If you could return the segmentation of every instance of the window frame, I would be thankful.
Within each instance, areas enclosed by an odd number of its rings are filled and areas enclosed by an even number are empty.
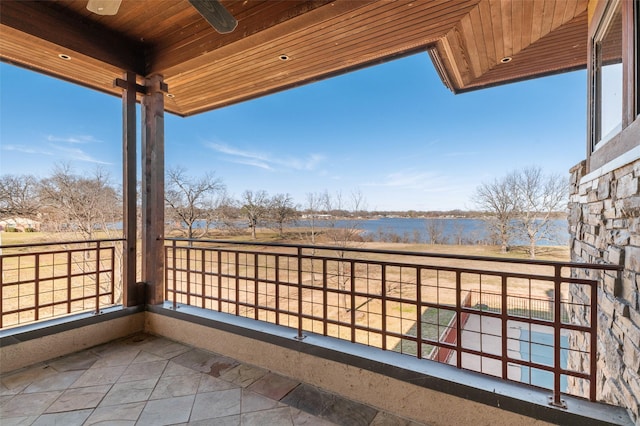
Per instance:
[[[640,48],[640,1],[615,0],[611,1],[602,0],[593,3],[593,9],[590,8],[588,66],[588,87],[587,153],[588,170],[591,171],[611,161],[638,146],[640,138],[640,69],[638,48]],[[598,127],[600,123],[600,107],[597,103],[600,99],[600,84],[599,80],[597,47],[613,19],[617,7],[620,7],[622,22],[622,124],[620,132],[605,140],[598,140]]]
[[[620,128],[612,130],[616,133],[602,135],[602,45],[606,35],[610,29],[618,10],[622,13],[623,7],[619,0],[613,0],[607,4],[598,23],[590,42],[591,57],[590,66],[591,73],[590,86],[592,100],[592,110],[590,115],[591,127],[591,151],[594,152],[612,139],[615,134],[619,133],[622,129],[624,121],[623,116],[625,112],[621,111],[620,122]],[[624,80],[624,56],[623,52],[624,48],[621,41],[621,48],[623,80]],[[624,104],[624,99],[622,98],[620,103]],[[621,21],[624,29],[624,20]]]

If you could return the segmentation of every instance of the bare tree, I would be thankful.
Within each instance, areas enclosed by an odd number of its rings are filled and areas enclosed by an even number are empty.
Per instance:
[[[328,218],[325,224],[325,235],[330,244],[337,247],[346,247],[352,245],[356,242],[361,242],[360,235],[362,231],[358,219],[365,203],[362,194],[358,190],[351,193],[347,203],[346,204],[341,192],[338,192],[332,197],[327,194],[323,200],[325,204],[325,211],[337,213],[342,212],[342,216],[350,216],[351,219],[338,221],[340,220],[334,215]]]
[[[38,183],[37,179],[31,175],[2,175],[0,178],[0,217],[17,217],[34,218],[38,216],[39,209],[38,190],[37,192]]]
[[[218,201],[216,209],[216,218],[219,226],[227,232],[234,235],[240,233],[240,229],[239,224],[241,221],[243,214],[237,204],[238,204],[226,191],[222,190],[220,196],[218,197]]]
[[[266,191],[262,190],[254,192],[250,190],[245,190],[242,195],[241,202],[242,206],[241,209],[248,221],[252,232],[252,238],[256,240],[256,229],[268,212],[269,204],[269,198]]]
[[[508,249],[510,240],[514,232],[514,225],[513,221],[518,217],[520,204],[518,199],[517,182],[518,181],[516,173],[512,173],[500,179],[496,179],[490,183],[482,183],[476,190],[474,200],[477,206],[488,214],[487,226],[490,234],[495,234],[499,239],[502,253],[506,253]]]
[[[121,201],[116,190],[112,187],[109,181],[109,176],[102,168],[97,168],[91,178],[75,175],[69,165],[59,165],[54,168],[52,176],[41,181],[39,191],[45,217],[48,220],[57,221],[62,228],[80,232],[87,239],[93,239],[95,231],[99,229],[108,233],[113,223],[121,220],[122,211],[121,206]]]
[[[283,237],[283,232],[284,224],[294,221],[297,215],[297,212],[294,205],[293,200],[289,194],[276,194],[270,199],[269,204],[268,213],[270,221],[274,224],[280,236]]]
[[[342,296],[342,305],[347,312],[358,307],[351,306],[348,300],[346,290],[350,287],[351,291],[355,291],[355,283],[351,281],[352,269],[352,264],[347,258],[347,252],[344,248],[356,246],[362,244],[360,223],[357,219],[360,215],[365,204],[362,194],[359,190],[351,192],[348,204],[344,204],[344,200],[341,192],[337,192],[334,197],[326,196],[324,199],[326,211],[337,212],[341,212],[346,211],[353,219],[340,221],[333,215],[326,223],[325,235],[330,245],[334,246],[337,257],[341,259],[335,263],[336,267],[329,280],[335,282],[339,289],[343,291]]]
[[[360,188],[357,188],[351,192],[350,196],[351,206],[351,210],[352,214],[356,217],[360,216],[362,212],[366,211],[367,207],[367,203],[365,197]]]
[[[217,203],[217,197],[224,188],[222,180],[209,173],[197,178],[188,176],[185,169],[181,167],[176,167],[168,170],[166,174],[166,183],[165,200],[168,211],[168,216],[174,219],[180,226],[185,225],[187,229],[187,238],[191,239],[201,237],[207,233],[211,224],[215,221],[215,214]],[[196,226],[199,221],[203,224],[198,233]]]
[[[568,184],[567,179],[557,174],[544,175],[540,167],[528,167],[517,174],[517,184],[518,198],[521,204],[520,213],[515,221],[518,233],[528,241],[530,258],[535,258],[537,242],[543,239],[553,239],[552,214],[566,208],[568,193]]]
[[[430,218],[425,220],[426,226],[427,237],[429,244],[442,244],[445,242],[444,233],[444,225],[441,219],[434,218]]]
[[[306,222],[306,226],[300,228],[301,237],[314,247],[323,229],[322,224],[326,219],[328,215],[325,209],[328,204],[328,194],[326,190],[324,192],[310,193],[306,193],[306,201],[303,218]],[[308,263],[308,269],[310,273],[311,284],[313,285],[316,279],[315,275],[316,263],[312,258]],[[311,257],[316,254],[315,248],[311,248]]]
[[[316,245],[316,240],[320,231],[319,226],[322,221],[323,216],[320,215],[323,213],[327,213],[326,208],[330,203],[327,191],[323,192],[313,193],[306,193],[305,217],[307,220],[309,226],[305,229],[306,237],[312,245]]]
[[[121,193],[111,185],[109,175],[100,167],[95,169],[93,176],[76,175],[69,165],[64,164],[55,166],[51,176],[41,181],[39,187],[39,198],[41,202],[41,213],[44,222],[50,225],[54,223],[58,230],[76,232],[85,240],[88,247],[92,244],[91,240],[96,239],[97,232],[110,238],[122,235],[122,229],[115,224],[122,221],[122,204]],[[114,255],[116,269],[113,273],[115,284],[115,298],[117,304],[121,301],[123,276],[119,269],[122,264],[122,245],[116,243]],[[86,261],[93,255],[89,250],[78,254],[84,259],[72,256],[73,267],[85,272],[88,265]],[[109,284],[103,281],[101,291],[108,291]],[[92,273],[86,280],[95,281],[95,277]],[[100,263],[106,262],[101,256],[96,255]]]

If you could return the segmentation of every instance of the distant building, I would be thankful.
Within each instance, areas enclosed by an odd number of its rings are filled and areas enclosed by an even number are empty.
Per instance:
[[[314,218],[323,219],[327,219],[333,217],[329,214],[304,214],[300,217],[303,219],[310,219]]]
[[[19,232],[24,232],[28,230],[32,230],[39,231],[41,227],[41,222],[36,221],[31,219],[25,218],[15,217],[17,218],[9,218],[0,220],[0,232],[5,232],[9,229],[14,229]]]

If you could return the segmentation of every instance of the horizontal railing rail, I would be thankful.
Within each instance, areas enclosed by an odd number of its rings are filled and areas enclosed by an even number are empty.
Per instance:
[[[335,252],[339,251],[347,253],[364,253],[397,255],[405,257],[410,256],[438,259],[464,260],[479,261],[496,261],[506,264],[516,264],[550,266],[577,267],[582,268],[586,265],[589,269],[596,270],[612,270],[621,271],[622,267],[616,265],[604,264],[587,264],[575,262],[571,262],[531,259],[469,255],[442,253],[435,253],[398,250],[371,249],[363,247],[351,246],[337,246],[264,242],[221,240],[193,239],[183,238],[166,238],[166,241],[180,243],[189,245],[202,244],[242,247],[284,248],[333,251]]]
[[[121,264],[118,254],[122,239],[89,240],[6,245],[0,246],[0,328],[6,328],[63,316],[74,313],[89,312],[99,313],[102,309],[116,304],[116,292],[121,279]]]
[[[596,400],[597,276],[606,270],[618,271],[619,267],[610,265],[409,252],[345,247],[201,240],[169,239],[165,249],[165,294],[176,310],[181,305],[195,306],[291,327],[297,330],[297,338],[302,339],[310,332],[447,363],[463,368],[551,390],[550,404],[562,405],[561,393]],[[594,279],[575,279],[575,268],[592,270]],[[588,300],[580,300],[572,296],[571,287],[582,287]]]

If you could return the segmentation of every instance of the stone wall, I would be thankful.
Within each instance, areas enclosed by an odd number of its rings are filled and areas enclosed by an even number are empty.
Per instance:
[[[598,301],[597,382],[597,398],[601,401],[626,407],[634,421],[640,422],[640,218],[640,159],[636,155],[586,174],[585,161],[571,169],[571,184],[569,208],[569,223],[571,238],[571,255],[573,261],[622,265],[625,269],[620,273],[599,273]],[[569,368],[588,368],[588,361],[575,355],[569,359]],[[574,286],[570,296],[575,300],[587,300],[588,296]],[[584,321],[586,313],[575,308],[570,314],[573,321]],[[572,392],[584,394],[584,382],[574,382]],[[573,338],[571,345],[584,348],[581,338]],[[578,270],[576,274],[587,279],[588,271]]]

